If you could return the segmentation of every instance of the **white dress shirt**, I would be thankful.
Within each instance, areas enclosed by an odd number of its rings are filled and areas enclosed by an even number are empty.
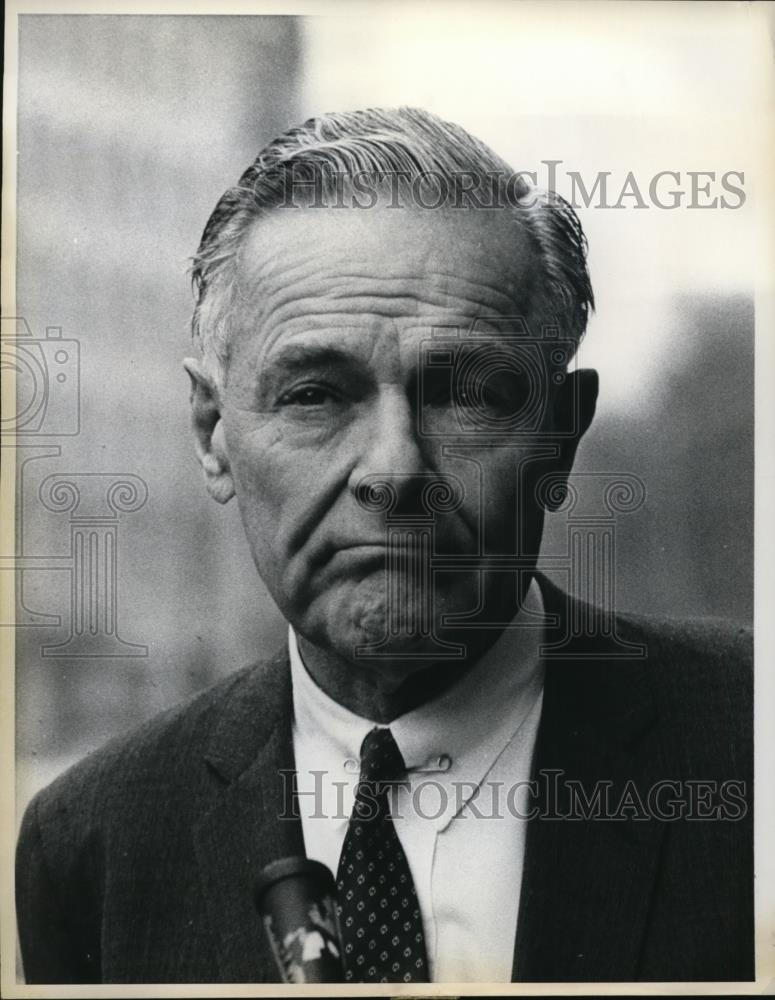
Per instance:
[[[509,982],[511,978],[529,804],[527,786],[542,703],[543,673],[539,659],[541,595],[534,580],[523,609],[474,668],[442,696],[394,720],[389,727],[409,769],[408,781],[391,789],[391,814],[414,879],[423,922],[431,982]],[[359,752],[364,737],[375,725],[332,700],[316,684],[305,669],[292,628],[289,634],[294,713],[293,738],[304,841],[307,856],[326,864],[335,876],[359,777]]]

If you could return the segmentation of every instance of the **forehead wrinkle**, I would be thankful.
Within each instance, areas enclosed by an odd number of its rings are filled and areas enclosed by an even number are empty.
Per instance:
[[[360,320],[362,326],[367,327],[382,320],[399,322],[425,319],[427,325],[462,325],[468,328],[473,320],[499,319],[514,315],[516,307],[505,311],[488,309],[464,299],[452,299],[448,296],[437,302],[429,302],[407,297],[395,297],[351,296],[346,299],[338,299],[323,304],[317,299],[308,300],[309,308],[299,308],[305,304],[297,300],[291,301],[268,312],[263,327],[265,334],[278,327],[297,327],[312,323],[316,325],[334,324],[339,325],[347,324],[349,320]]]
[[[444,274],[435,275],[445,280],[428,281],[424,278],[376,278],[371,276],[364,282],[335,272],[330,275],[320,274],[304,283],[302,295],[298,283],[285,284],[274,292],[267,289],[262,296],[257,287],[253,298],[258,300],[259,307],[256,318],[261,326],[286,322],[291,319],[327,315],[333,318],[350,315],[362,315],[395,319],[424,315],[437,310],[462,316],[468,319],[484,317],[489,314],[505,316],[522,313],[517,299],[493,285],[471,279],[462,279]],[[249,310],[249,301],[243,298],[243,305]],[[452,285],[461,286],[453,290]]]
[[[271,363],[272,355],[286,345],[307,341],[312,345],[326,344],[343,346],[344,341],[352,347],[374,351],[387,334],[400,342],[402,335],[430,337],[434,328],[445,328],[449,330],[468,331],[475,320],[480,321],[480,333],[503,334],[503,328],[497,324],[502,317],[497,314],[475,310],[460,311],[450,307],[443,311],[427,311],[425,316],[403,313],[397,315],[393,312],[375,308],[372,302],[368,311],[338,311],[335,307],[322,312],[316,310],[300,314],[291,312],[286,318],[277,313],[270,316],[262,328],[263,337],[256,337],[257,356],[256,361],[259,368]]]
[[[498,296],[514,294],[516,283],[529,283],[535,263],[531,256],[523,259],[517,254],[513,264],[504,260],[498,250],[487,256],[480,245],[467,247],[471,255],[463,252],[461,263],[469,267],[454,267],[458,260],[450,261],[448,252],[441,253],[441,259],[433,260],[435,247],[431,244],[407,259],[408,250],[399,261],[380,261],[375,265],[380,270],[376,273],[373,265],[359,266],[363,249],[341,248],[337,259],[332,255],[337,249],[326,248],[326,259],[321,259],[320,250],[304,252],[295,247],[282,247],[269,258],[262,254],[251,262],[252,280],[244,282],[249,288],[263,282],[271,287],[272,280],[279,277],[280,289],[299,278],[303,281],[329,281],[334,288],[343,282],[368,282],[378,287],[385,283],[406,281],[412,286],[446,289],[456,283]],[[500,269],[505,270],[505,276],[499,276],[498,284],[491,283],[488,273]],[[504,292],[502,284],[509,290]]]
[[[430,325],[470,325],[471,320],[524,314],[534,300],[536,261],[523,242],[504,246],[502,233],[489,240],[487,232],[461,232],[456,225],[443,231],[441,238],[424,224],[427,241],[411,246],[414,230],[410,227],[405,244],[403,233],[391,225],[386,226],[384,246],[379,231],[371,228],[363,245],[357,237],[363,230],[359,224],[349,242],[340,240],[334,231],[330,243],[314,224],[307,235],[292,219],[290,229],[275,218],[276,232],[255,228],[240,260],[238,323],[264,341],[260,349],[264,357],[277,335],[300,324],[326,324],[349,325],[353,319],[376,323],[431,316]],[[390,246],[391,254],[381,252]],[[273,220],[262,220],[262,227]]]
[[[328,265],[327,272],[345,278],[378,278],[369,266],[369,252],[378,258],[379,277],[416,279],[419,273],[462,281],[473,280],[458,265],[465,261],[467,271],[503,270],[510,286],[518,275],[523,281],[538,263],[535,249],[521,225],[510,219],[506,225],[493,225],[495,220],[468,213],[445,216],[409,215],[407,225],[398,225],[394,213],[380,213],[374,224],[366,225],[367,221],[360,213],[330,214],[327,218],[271,215],[256,221],[243,245],[240,262],[244,274],[252,271],[255,278],[269,280],[279,274],[284,280],[301,272],[319,273]]]
[[[300,368],[307,354],[310,366],[316,365],[324,354],[334,363],[352,361],[360,364],[367,363],[387,348],[411,367],[411,358],[418,359],[419,341],[431,342],[434,328],[444,327],[451,330],[470,327],[470,322],[460,317],[457,323],[418,322],[414,319],[399,323],[379,324],[347,316],[333,327],[328,321],[314,328],[307,324],[296,329],[277,329],[263,344],[257,360],[259,371],[268,371],[285,365],[287,357]],[[480,334],[497,337],[504,332],[500,326],[491,326],[485,319],[480,328]],[[463,342],[476,346],[477,340]]]
[[[366,274],[343,275],[341,280],[346,281],[350,280],[355,281],[365,280],[373,283],[378,289],[377,295],[392,295],[391,289],[385,290],[384,286],[390,283],[408,282],[414,290],[409,293],[421,302],[426,301],[430,304],[445,307],[450,301],[463,302],[468,301],[479,306],[484,304],[496,311],[505,308],[508,312],[515,304],[515,299],[500,287],[493,284],[450,271],[434,270],[420,276],[412,274],[405,275],[385,275],[377,276]],[[339,298],[349,297],[352,293],[347,289],[335,289],[333,296]]]

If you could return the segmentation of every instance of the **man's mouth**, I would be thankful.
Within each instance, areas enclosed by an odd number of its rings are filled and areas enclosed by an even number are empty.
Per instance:
[[[318,567],[330,568],[338,571],[351,569],[359,572],[380,570],[389,571],[393,570],[398,571],[416,565],[429,565],[432,551],[430,543],[422,544],[418,539],[414,542],[404,541],[394,543],[382,539],[378,540],[358,540],[324,547],[315,561]]]

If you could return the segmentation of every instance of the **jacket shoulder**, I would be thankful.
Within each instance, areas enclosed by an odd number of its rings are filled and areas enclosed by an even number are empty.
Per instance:
[[[36,795],[28,806],[22,826],[21,841],[31,826],[38,825],[45,846],[55,854],[57,846],[83,840],[97,830],[126,819],[130,812],[150,814],[154,807],[170,813],[196,797],[196,786],[207,778],[201,763],[210,735],[230,706],[244,702],[260,713],[262,686],[269,664],[254,664],[225,678],[186,702],[165,711],[126,734],[116,737],[72,766]]]
[[[617,732],[639,731],[659,719],[652,736],[663,744],[655,753],[683,771],[728,771],[750,775],[753,737],[753,646],[751,630],[741,623],[721,618],[681,618],[620,612],[609,618],[582,600],[568,594],[546,579],[540,580],[546,606],[561,624],[558,634],[569,651],[570,670],[563,669],[561,660],[553,673],[566,692],[563,702],[571,714],[607,719]]]
[[[692,619],[684,620],[627,615],[619,620],[619,635],[626,640],[641,643],[646,650],[641,669],[646,677],[663,726],[678,746],[683,748],[682,758],[694,769],[725,767],[733,775],[750,776],[753,745],[753,643],[751,630],[742,624],[720,619]]]
[[[689,689],[687,693],[699,698],[713,691],[721,692],[729,688],[743,692],[750,689],[753,667],[753,639],[751,629],[737,622],[716,618],[681,619],[631,614],[623,614],[618,617],[616,634],[624,640],[642,645],[645,651],[645,661],[656,677],[665,682]]]

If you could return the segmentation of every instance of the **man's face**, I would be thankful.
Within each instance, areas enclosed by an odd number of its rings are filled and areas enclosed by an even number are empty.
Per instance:
[[[411,672],[438,648],[438,638],[461,640],[475,650],[490,643],[485,630],[453,628],[454,616],[475,615],[483,603],[492,622],[506,622],[514,615],[528,579],[509,587],[515,573],[482,572],[499,555],[536,557],[544,515],[533,495],[529,458],[544,455],[539,472],[546,473],[552,406],[547,406],[536,438],[490,434],[487,427],[504,428],[530,386],[508,334],[516,316],[525,316],[538,277],[529,238],[507,213],[302,208],[276,211],[253,225],[242,250],[228,367],[219,405],[225,451],[246,532],[259,573],[285,616],[306,639],[370,670]],[[434,328],[445,328],[463,344],[455,362],[427,350]],[[455,493],[454,511],[439,512],[421,491],[435,480],[449,484]],[[389,511],[364,498],[363,487],[376,479],[389,482],[393,500]],[[359,659],[355,648],[381,642],[388,661]],[[455,364],[464,364],[469,351],[468,389],[454,389]],[[465,421],[468,405],[486,420]],[[447,571],[439,570],[439,556],[450,559]],[[539,389],[551,403],[546,382]]]

